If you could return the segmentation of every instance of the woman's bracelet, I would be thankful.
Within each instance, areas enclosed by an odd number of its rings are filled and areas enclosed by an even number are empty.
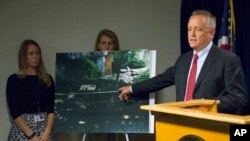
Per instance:
[[[28,139],[32,139],[36,134],[34,131],[29,137],[28,135]]]

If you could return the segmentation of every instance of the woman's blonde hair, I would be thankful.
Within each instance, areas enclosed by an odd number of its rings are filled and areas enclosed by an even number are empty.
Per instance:
[[[25,77],[26,74],[23,72],[25,72],[25,68],[26,70],[28,66],[28,58],[27,60],[28,49],[30,45],[34,45],[34,46],[38,47],[40,54],[40,59],[39,64],[36,71],[41,81],[44,82],[47,87],[50,87],[52,83],[51,81],[52,81],[49,75],[47,74],[46,69],[44,65],[41,53],[41,49],[36,41],[30,39],[28,40],[24,40],[21,45],[19,51],[18,57],[19,71],[24,73],[23,75],[22,73],[21,75]]]
[[[112,39],[113,39],[114,46],[113,50],[118,50],[120,49],[119,44],[119,40],[116,34],[112,31],[107,29],[105,29],[101,30],[98,34],[98,35],[96,39],[94,51],[99,51],[98,46],[98,45],[100,42],[102,36],[106,36],[111,38]]]

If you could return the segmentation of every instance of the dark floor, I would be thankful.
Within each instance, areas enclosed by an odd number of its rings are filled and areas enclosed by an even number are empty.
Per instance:
[[[88,133],[90,134],[86,134],[86,137],[84,141],[127,141],[126,138],[126,136],[127,135],[118,133],[119,134],[111,133]],[[74,133],[68,134],[58,133],[54,135],[54,141],[82,141],[83,135],[84,134],[78,133]],[[129,134],[128,135],[128,141],[155,141],[155,134],[151,134],[137,133],[131,133]]]
[[[119,133],[147,133],[149,130],[149,111],[141,110],[140,107],[142,105],[148,105],[149,103],[148,98],[137,98],[131,99],[127,102],[122,102],[118,97],[118,92],[107,92],[100,94],[81,94],[75,95],[69,99],[67,95],[61,95],[57,97],[56,101],[63,101],[56,104],[55,107],[56,118],[55,119],[55,126],[54,131],[57,133]]]

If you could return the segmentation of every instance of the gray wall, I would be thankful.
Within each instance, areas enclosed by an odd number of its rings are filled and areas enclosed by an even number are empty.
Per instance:
[[[1,63],[0,71],[0,141],[7,140],[7,136],[10,128],[10,118],[6,102],[5,90],[7,77],[18,70],[17,63],[17,54],[19,46],[24,39],[32,38],[38,42],[42,48],[44,61],[48,71],[54,78],[55,70],[55,54],[59,52],[84,51],[93,51],[94,42],[98,32],[104,28],[110,29],[117,33],[120,41],[121,49],[135,49],[144,48],[157,50],[157,73],[161,73],[167,67],[173,65],[180,52],[180,8],[181,0],[91,0],[4,0],[0,0],[0,65]],[[173,87],[158,92],[156,101],[159,103],[162,102],[175,101],[175,91]]]

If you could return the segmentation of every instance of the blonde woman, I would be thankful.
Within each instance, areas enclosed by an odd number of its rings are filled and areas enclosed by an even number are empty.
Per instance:
[[[119,44],[119,40],[116,34],[112,31],[108,29],[104,29],[100,31],[97,36],[95,44],[94,51],[109,51],[120,50]]]
[[[9,134],[8,139],[10,141],[18,140],[31,141],[52,141],[52,135],[51,135],[54,122],[54,109],[55,89],[53,80],[51,76],[47,74],[43,62],[41,54],[41,49],[36,41],[32,40],[26,40],[22,42],[20,47],[18,59],[19,67],[19,71],[9,76],[7,83],[6,91],[9,110],[12,117],[13,121]]]

